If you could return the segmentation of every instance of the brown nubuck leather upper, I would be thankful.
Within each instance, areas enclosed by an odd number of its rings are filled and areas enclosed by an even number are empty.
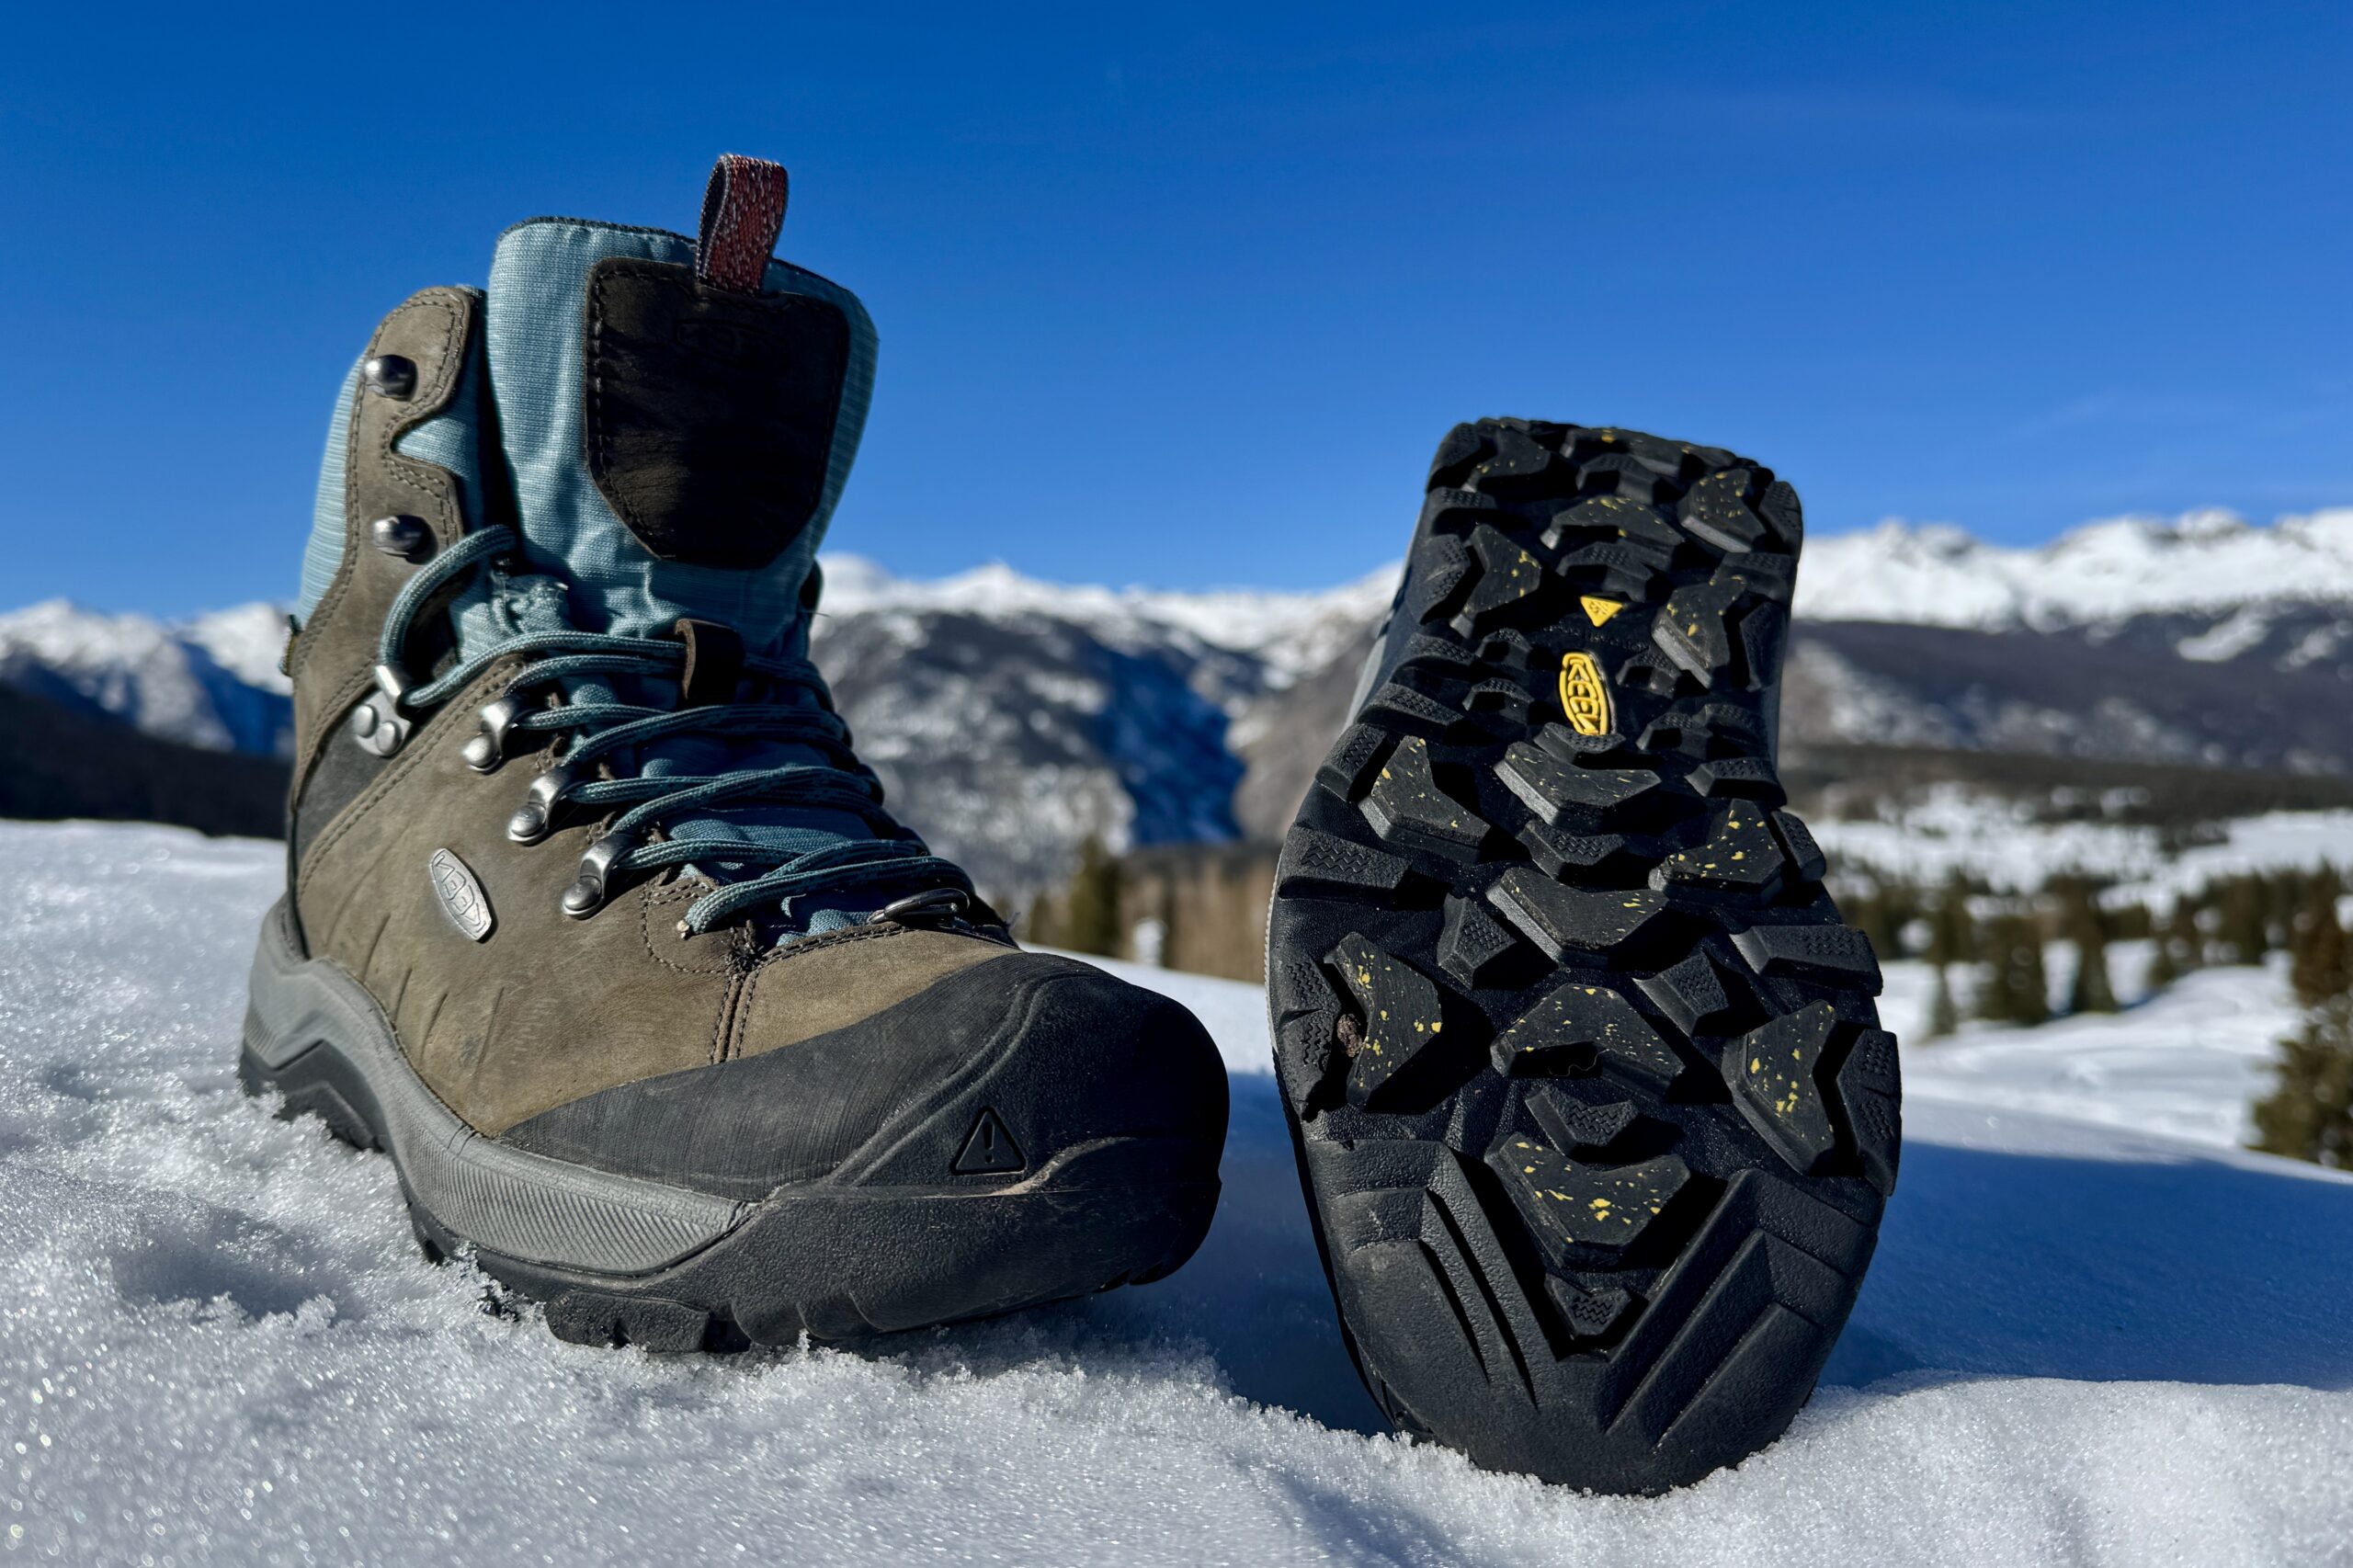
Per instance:
[[[336,575],[289,653],[295,691],[297,780],[290,809],[294,925],[311,957],[334,960],[358,977],[384,1007],[408,1059],[429,1087],[470,1125],[494,1135],[551,1108],[619,1085],[785,1048],[877,1015],[958,972],[1018,956],[1003,933],[865,924],[772,947],[747,924],[685,936],[679,916],[711,884],[677,869],[630,885],[587,920],[566,916],[559,902],[603,822],[583,813],[529,846],[508,839],[506,819],[553,752],[512,756],[487,776],[469,767],[460,754],[513,667],[496,665],[428,717],[390,759],[366,753],[344,724],[369,690],[384,615],[415,565],[372,545],[370,524],[392,514],[422,518],[438,550],[459,540],[467,526],[452,475],[394,449],[400,436],[449,405],[481,329],[481,298],[468,290],[431,289],[415,296],[383,321],[367,351],[415,363],[414,392],[395,398],[361,387],[354,400],[347,454],[345,545]],[[450,913],[433,869],[437,851],[448,851],[476,882],[489,928],[479,940]]]

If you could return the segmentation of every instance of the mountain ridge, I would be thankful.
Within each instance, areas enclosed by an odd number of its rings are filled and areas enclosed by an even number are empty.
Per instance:
[[[939,579],[901,578],[861,556],[834,554],[812,645],[861,745],[904,818],[994,890],[1021,896],[1059,878],[1090,835],[1117,849],[1278,835],[1340,723],[1364,653],[1391,601],[1393,564],[1323,592],[1183,591],[1052,584],[995,562]],[[1877,745],[2353,777],[2353,508],[2333,508],[2257,524],[2218,510],[2094,521],[2040,546],[1995,546],[1947,525],[1894,523],[1812,540],[1799,581],[1785,708],[1785,742],[1852,757]],[[88,612],[53,601],[0,616],[0,683],[187,744],[283,755],[290,716],[277,663],[284,621],[279,607],[256,604],[177,623]]]

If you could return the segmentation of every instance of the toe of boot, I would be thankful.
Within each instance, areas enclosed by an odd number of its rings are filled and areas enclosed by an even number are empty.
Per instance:
[[[517,1147],[615,1172],[752,1201],[795,1183],[893,1188],[1050,1187],[1063,1190],[1213,1182],[1227,1122],[1227,1077],[1208,1034],[1181,1005],[1070,959],[1021,952],[963,971],[852,1024],[769,1049],[749,1038],[736,1059],[620,1085],[544,1111],[505,1133]]]

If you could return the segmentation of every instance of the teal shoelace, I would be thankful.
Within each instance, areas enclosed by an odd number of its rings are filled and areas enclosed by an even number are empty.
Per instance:
[[[528,697],[586,678],[611,691],[611,679],[682,683],[687,650],[680,641],[567,630],[525,632],[480,649],[429,679],[411,684],[403,658],[415,619],[447,586],[496,557],[517,553],[520,540],[510,527],[494,525],[469,535],[422,566],[396,597],[381,631],[378,680],[397,711],[416,712],[438,707],[501,660],[527,660],[483,710],[483,733],[468,746],[468,762],[485,773],[499,766],[509,732],[573,735],[555,766],[537,777],[508,825],[509,837],[528,844],[547,836],[561,808],[624,808],[585,852],[563,907],[582,918],[600,908],[617,878],[692,862],[717,885],[688,907],[681,926],[689,932],[706,932],[767,904],[831,894],[901,892],[896,903],[951,915],[972,900],[972,884],[959,867],[933,854],[883,809],[881,782],[857,759],[820,674],[807,659],[746,655],[743,667],[782,696],[799,692],[807,701],[733,701],[665,708],[595,694],[533,706]],[[799,745],[820,758],[699,775],[623,773],[635,748],[688,735]],[[655,836],[665,825],[754,806],[847,812],[876,835],[858,839],[811,824],[754,823],[730,837]],[[722,882],[714,870],[750,874]]]

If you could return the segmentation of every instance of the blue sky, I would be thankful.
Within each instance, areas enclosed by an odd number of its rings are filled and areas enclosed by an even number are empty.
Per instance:
[[[1982,4],[1910,7],[1835,2],[1802,6],[934,7],[594,8],[525,26],[494,11],[313,7],[259,21],[209,8],[21,13],[0,66],[0,606],[63,593],[101,608],[168,613],[290,593],[333,384],[381,313],[420,286],[481,280],[501,227],[544,211],[691,228],[709,158],[723,149],[779,157],[795,176],[784,253],[860,290],[881,328],[882,375],[866,449],[829,542],[922,575],[995,559],[1061,580],[1315,586],[1348,578],[1399,551],[1431,446],[1453,420],[1491,412],[1636,426],[1746,450],[1797,482],[1817,530],[1930,517],[2022,542],[2095,515],[2222,504],[2257,516],[2353,499],[2353,6]]]

